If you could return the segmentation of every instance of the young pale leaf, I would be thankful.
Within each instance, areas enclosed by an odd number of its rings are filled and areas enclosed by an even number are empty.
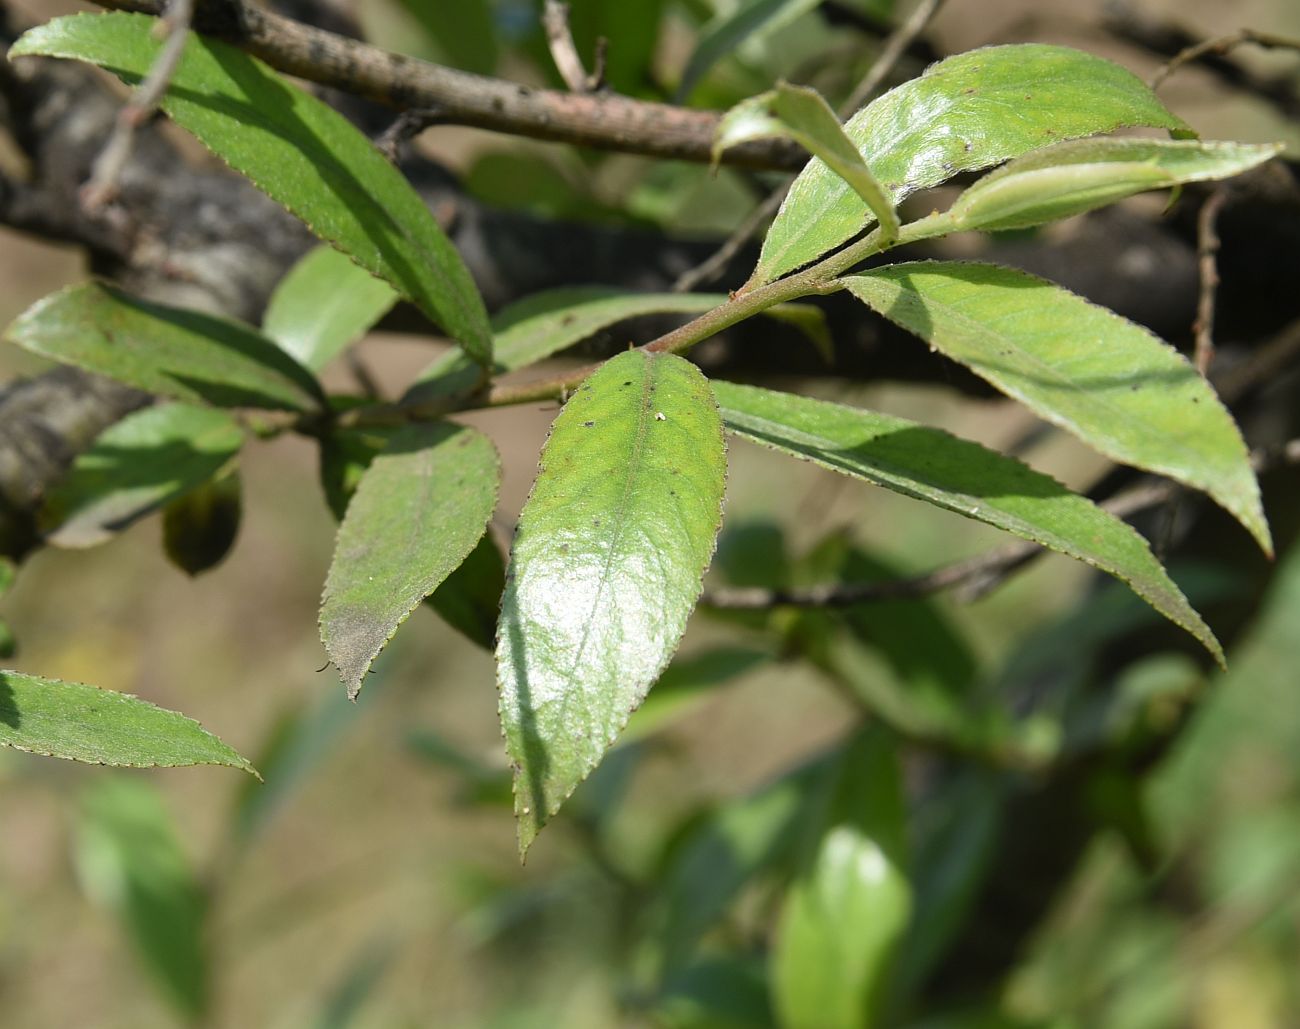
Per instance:
[[[1021,271],[977,263],[906,262],[843,279],[845,286],[874,310],[966,366],[1001,390],[1114,460],[1162,474],[1208,493],[1251,532],[1264,550],[1271,553],[1271,538],[1245,444],[1232,418],[1202,376],[1179,353],[1142,327],[1048,282]]]
[[[327,577],[320,616],[321,639],[354,699],[371,664],[409,614],[455,570],[478,544],[496,504],[500,475],[499,461],[492,443],[475,429],[443,423],[415,425],[394,436],[363,475],[340,527],[334,557]]]
[[[174,565],[191,576],[196,576],[217,566],[226,558],[234,544],[242,517],[242,496],[241,479],[236,469],[221,474],[169,503],[163,513],[163,540],[165,554]]]
[[[388,283],[375,277],[344,254],[328,246],[320,246],[308,253],[293,266],[277,286],[270,299],[263,321],[263,331],[305,367],[317,372],[360,337],[392,307],[399,296]]]
[[[864,107],[844,127],[894,206],[912,192],[940,184],[957,173],[988,167],[1051,143],[1137,126],[1170,129],[1177,137],[1194,135],[1136,76],[1109,61],[1069,48],[1037,44],[1018,44],[979,49],[946,59]],[[868,206],[823,161],[813,160],[799,175],[767,235],[750,287],[769,282],[811,261],[855,236],[871,222]]]
[[[104,777],[88,791],[77,827],[74,855],[79,880],[90,899],[120,919],[141,961],[170,1001],[188,1016],[186,1024],[202,1024],[211,998],[207,930],[208,898],[196,872],[177,837],[176,826],[157,790],[145,781]]]
[[[5,339],[43,356],[88,370],[149,392],[186,401],[198,401],[221,407],[252,407],[306,412],[322,407],[321,389],[312,375],[270,341],[239,322],[141,300],[103,283],[86,283],[50,294],[25,311],[5,332]]]
[[[525,368],[626,319],[657,314],[701,314],[728,302],[727,294],[666,293],[630,294],[603,286],[552,289],[526,298],[504,308],[494,318],[494,374],[503,374]],[[472,392],[482,382],[482,372],[457,351],[448,351],[422,372],[405,396],[404,403],[427,403]],[[809,338],[822,354],[828,353],[830,342],[823,312],[809,304],[788,303],[767,309],[762,314],[790,324]]]
[[[1275,145],[1249,145],[1236,143],[1131,139],[1099,139],[1072,141],[1028,154],[985,176],[959,196],[948,213],[956,229],[998,230],[1027,228],[1097,208],[1143,191],[1171,187],[1186,183],[1224,178],[1239,174],[1275,156],[1281,148]]]
[[[204,483],[234,458],[245,439],[239,426],[224,412],[186,404],[172,403],[145,408],[131,414],[102,433],[88,450],[77,456],[71,468],[48,495],[39,518],[50,543],[66,547],[88,547],[107,541],[113,534],[176,497]]]
[[[579,388],[558,417],[542,456],[540,473],[519,520],[499,626],[497,659],[501,718],[513,767],[521,852],[525,853],[540,828],[597,764],[671,657],[697,598],[719,527],[725,472],[725,451],[717,408],[707,381],[693,365],[677,356],[630,351],[609,360]]]
[[[176,712],[165,710],[132,696],[77,683],[48,679],[12,671],[0,671],[0,745],[37,754],[96,764],[130,767],[174,767],[207,764],[236,768],[257,776],[257,772],[244,758],[192,720]]]
[[[301,219],[320,237],[350,255],[360,266],[391,283],[454,337],[479,364],[491,364],[491,339],[483,303],[462,260],[414,189],[353,125],[327,105],[293,86],[244,52],[209,37],[192,35],[161,104],[166,113],[234,168]],[[154,36],[155,19],[127,12],[58,17],[25,33],[9,50],[9,56],[34,55],[79,59],[103,67],[134,86],[153,68],[161,44]]]
[[[675,94],[676,102],[683,103],[696,85],[715,63],[732,52],[747,40],[767,35],[820,5],[820,0],[745,0],[729,12],[721,15],[703,29],[695,49],[688,60]]]
[[[1146,542],[1135,530],[1060,484],[1013,459],[929,427],[861,409],[719,381],[714,385],[728,430],[753,441],[985,523],[1073,557],[1117,577],[1169,619],[1196,637],[1222,663],[1222,652],[1217,640],[1152,554]]]
[[[892,199],[874,175],[824,99],[813,89],[779,83],[776,89],[741,102],[725,114],[719,124],[713,147],[713,157],[715,164],[725,149],[746,141],[760,138],[787,137],[800,144],[852,188],[881,226],[882,242],[887,243],[898,237],[899,221]]]

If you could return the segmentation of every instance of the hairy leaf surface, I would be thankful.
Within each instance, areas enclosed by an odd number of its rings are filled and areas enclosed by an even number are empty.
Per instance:
[[[347,253],[365,269],[386,280],[424,310],[480,364],[491,363],[491,339],[483,303],[464,263],[412,186],[353,125],[326,104],[290,84],[253,57],[210,37],[192,35],[161,104],[167,114],[253,183],[308,224],[315,234]],[[154,64],[161,44],[152,36],[156,20],[129,12],[58,17],[25,33],[9,52],[11,57],[29,54],[78,59],[102,66],[132,86],[140,82]]]
[[[714,384],[727,429],[745,438],[991,525],[1077,559],[1119,578],[1160,612],[1198,638],[1220,662],[1224,659],[1217,640],[1152,554],[1145,540],[1135,530],[1053,480],[1006,456],[932,428],[866,410],[745,386],[719,382]]]
[[[443,423],[415,425],[395,435],[362,476],[339,530],[335,552],[325,586],[320,617],[321,639],[354,699],[371,664],[411,612],[459,566],[481,540],[497,499],[500,477],[499,459],[491,442],[475,429]]]
[[[257,774],[247,760],[191,719],[129,695],[82,684],[44,678],[13,671],[0,671],[0,745],[37,754],[96,764],[131,767],[173,767],[205,764],[226,766]]]
[[[236,456],[245,438],[237,423],[222,411],[172,402],[134,412],[102,432],[89,449],[78,455],[68,472],[51,491],[39,516],[49,542],[66,547],[88,547],[107,541],[117,531],[168,502],[207,481]]]
[[[271,296],[263,321],[263,331],[305,367],[317,372],[371,328],[397,301],[398,295],[388,283],[366,271],[346,255],[328,246],[320,246],[308,253],[290,268]]]
[[[542,457],[541,471],[519,521],[499,624],[497,657],[501,716],[514,774],[521,852],[598,762],[671,657],[699,593],[720,522],[726,459],[717,407],[705,378],[682,358],[631,351],[609,360],[578,389],[557,418]]]
[[[958,173],[988,167],[1052,143],[1133,126],[1166,128],[1181,136],[1194,135],[1136,76],[1107,60],[1070,48],[1037,44],[1018,44],[978,49],[946,59],[864,107],[844,128],[895,205],[915,191],[937,185]],[[799,175],[767,235],[751,286],[771,281],[811,261],[853,237],[871,223],[867,204],[822,161],[815,159]]]
[[[40,355],[94,372],[146,391],[186,401],[198,401],[222,407],[251,407],[307,412],[322,407],[321,389],[311,374],[270,341],[240,322],[142,300],[102,283],[86,283],[50,294],[25,311],[5,332],[6,339]]]
[[[992,265],[949,262],[908,262],[845,278],[847,288],[880,314],[913,333],[1047,419],[1114,460],[1162,474],[1208,493],[1250,531],[1267,553],[1272,542],[1245,444],[1232,418],[1202,376],[1180,354],[1144,328],[1033,275]]]

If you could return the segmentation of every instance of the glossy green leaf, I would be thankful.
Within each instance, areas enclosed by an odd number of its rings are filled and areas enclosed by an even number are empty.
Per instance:
[[[173,402],[138,410],[106,429],[87,450],[77,456],[68,472],[51,491],[39,516],[50,543],[68,547],[85,547],[100,544],[130,523],[210,479],[236,456],[245,438],[238,424],[222,411]]]
[[[181,400],[202,402],[221,407],[248,407],[307,412],[322,407],[321,389],[312,375],[271,342],[240,322],[141,300],[103,283],[86,283],[50,294],[25,311],[5,332],[6,339],[42,356],[94,372],[146,391]]]
[[[217,566],[226,558],[234,544],[242,517],[242,493],[241,480],[237,471],[231,470],[170,501],[163,513],[163,541],[165,554],[174,565],[191,576],[196,576]]]
[[[948,213],[956,228],[992,230],[1021,229],[1088,211],[1143,191],[1233,176],[1262,163],[1279,153],[1280,146],[1231,143],[1134,139],[1095,139],[1068,142],[1023,156],[979,180],[959,197]]]
[[[900,223],[891,197],[872,172],[834,113],[818,93],[809,88],[780,83],[776,89],[741,102],[725,114],[720,120],[712,150],[715,164],[725,149],[750,140],[769,138],[789,138],[800,144],[851,187],[881,226],[882,244],[897,238]]]
[[[895,205],[912,192],[940,184],[957,173],[988,167],[1055,142],[1137,126],[1165,128],[1180,136],[1194,135],[1136,76],[1107,60],[1070,48],[1037,44],[1018,44],[978,49],[946,59],[862,108],[844,128]],[[751,286],[771,281],[809,262],[850,239],[871,223],[868,207],[825,163],[815,159],[799,175],[767,235]]]
[[[191,1020],[200,1021],[209,1007],[211,978],[206,935],[208,901],[194,866],[179,842],[176,826],[156,789],[139,779],[101,778],[86,795],[76,829],[74,859],[81,885],[95,903],[114,914],[122,922],[138,956],[168,999]]]
[[[912,892],[902,868],[903,809],[900,774],[896,756],[883,733],[868,730],[846,753],[837,803],[831,810],[831,824],[822,837],[810,865],[791,887],[782,909],[771,962],[773,995],[783,1029],[855,1029],[874,1024],[887,981],[888,962],[909,921]],[[845,782],[844,772],[859,772]]]
[[[132,767],[173,767],[205,764],[227,766],[258,774],[246,760],[192,720],[180,714],[159,708],[132,696],[87,685],[43,678],[14,671],[0,671],[0,745],[36,754],[96,764]]]
[[[489,531],[479,542],[460,565],[449,574],[428,599],[428,603],[444,621],[474,643],[487,650],[494,650],[498,616],[505,585],[505,561],[500,548]]]
[[[480,541],[496,504],[500,475],[499,459],[490,441],[475,429],[443,423],[415,425],[396,435],[365,471],[342,522],[324,592],[320,617],[321,640],[354,699],[371,664],[409,614],[456,569]]]
[[[1117,461],[1162,474],[1209,494],[1249,530],[1266,552],[1271,552],[1271,538],[1245,444],[1233,420],[1211,388],[1186,359],[1147,330],[1046,281],[1023,272],[990,265],[947,262],[906,262],[844,279],[845,286],[877,312],[918,336],[1042,416]]]
[[[263,321],[263,331],[305,367],[317,372],[371,328],[397,301],[398,295],[388,283],[375,277],[339,251],[327,246],[320,246],[306,254],[288,271],[271,296]]]
[[[820,0],[746,0],[722,15],[705,27],[683,71],[676,93],[677,102],[681,103],[689,96],[694,87],[715,64],[749,39],[757,38],[775,31],[784,25],[819,6]]]
[[[483,303],[464,263],[412,186],[346,119],[318,99],[293,86],[251,56],[211,37],[192,35],[161,104],[166,113],[238,171],[308,224],[315,234],[350,255],[360,266],[388,281],[420,307],[482,365],[491,363],[491,340]],[[28,54],[78,59],[102,66],[129,84],[137,84],[153,67],[161,44],[154,36],[155,19],[128,12],[58,17],[25,33],[9,50],[10,58]]]
[[[1168,618],[1194,635],[1222,662],[1222,652],[1215,637],[1169,577],[1139,534],[1083,497],[1013,459],[938,430],[890,416],[783,393],[718,382],[714,386],[727,428],[744,438],[991,525],[1077,559],[1117,577]]]
[[[630,351],[609,360],[578,389],[555,421],[532,493],[520,517],[502,609],[497,651],[501,717],[514,770],[521,851],[525,852],[539,829],[597,764],[671,657],[697,598],[720,523],[726,464],[721,424],[708,382],[692,364],[676,356]]]

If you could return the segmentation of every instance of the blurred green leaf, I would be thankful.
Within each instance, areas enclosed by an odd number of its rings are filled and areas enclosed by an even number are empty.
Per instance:
[[[1134,530],[1053,480],[1008,457],[937,430],[873,412],[787,394],[716,381],[714,386],[727,428],[742,437],[986,523],[1071,556],[1118,577],[1169,619],[1192,633],[1221,661],[1223,656],[1215,638]]]
[[[169,503],[163,513],[163,531],[164,549],[171,562],[189,575],[194,576],[214,568],[226,558],[236,539],[242,516],[242,490],[240,477],[236,469],[212,479]]]
[[[104,542],[132,522],[200,486],[224,468],[238,453],[245,439],[242,430],[232,418],[220,411],[173,402],[138,410],[106,429],[87,450],[77,456],[68,472],[49,493],[39,516],[49,542],[63,547],[88,547]]]
[[[455,0],[449,3],[444,0],[399,0],[400,6],[413,16],[435,49],[437,61],[487,76],[495,71],[499,55],[491,0]]]
[[[96,764],[132,767],[172,767],[205,764],[233,767],[257,776],[257,772],[244,758],[192,720],[129,695],[82,684],[44,678],[13,671],[0,671],[0,745],[36,754]]]
[[[726,453],[716,403],[704,375],[683,358],[631,350],[606,362],[574,393],[555,422],[541,458],[541,470],[519,520],[502,608],[497,657],[501,717],[515,778],[521,852],[525,852],[541,827],[597,764],[671,657],[698,596],[720,523]]]
[[[367,944],[349,959],[343,975],[328,996],[320,1017],[316,1023],[317,1029],[344,1029],[356,1023],[356,1017],[400,953],[395,941],[385,938]]]
[[[7,659],[13,656],[17,651],[17,640],[12,630],[7,622],[0,618],[0,659]]]
[[[491,650],[495,647],[497,623],[505,582],[505,560],[497,543],[488,531],[458,567],[452,571],[426,601],[440,617],[468,639],[485,649]]]
[[[1177,135],[1193,134],[1136,76],[1116,64],[1074,49],[1038,44],[1018,44],[977,49],[948,58],[865,106],[844,128],[894,205],[915,191],[937,185],[958,173],[987,167],[1055,142],[1136,126],[1167,128]],[[816,158],[801,172],[767,235],[751,286],[768,282],[806,264],[863,231],[872,221],[867,206],[846,182]]]
[[[793,139],[851,187],[881,226],[881,244],[887,244],[897,237],[900,225],[892,198],[876,178],[829,106],[815,90],[779,82],[776,89],[743,101],[724,114],[719,123],[712,149],[713,161],[717,163],[723,151],[737,144],[755,139],[786,138]]]
[[[662,674],[641,705],[632,715],[620,737],[620,742],[626,744],[660,731],[705,698],[717,687],[743,675],[772,660],[774,656],[770,651],[738,646],[721,646],[685,657],[677,657]]]
[[[733,51],[748,39],[777,31],[784,25],[819,6],[820,0],[744,0],[730,12],[721,15],[704,28],[682,74],[675,98],[677,103],[683,103],[690,95],[697,82],[706,75],[713,65]]]
[[[598,38],[603,37],[610,42],[606,63],[606,81],[615,92],[633,95],[645,95],[653,90],[652,70],[665,8],[665,0],[620,0],[616,4],[603,0],[569,0],[569,22],[578,53],[587,67],[592,67]]]
[[[323,395],[314,377],[266,338],[239,322],[141,300],[105,284],[90,283],[66,288],[43,298],[21,315],[5,332],[6,339],[38,354],[106,376],[143,390],[184,401],[200,401],[220,407],[253,407],[307,412],[321,408]]]
[[[160,103],[165,112],[234,168],[308,224],[315,234],[352,256],[362,267],[393,284],[435,321],[481,365],[491,364],[491,340],[482,300],[461,258],[413,187],[353,125],[323,102],[291,85],[254,58],[209,36],[193,35]],[[78,59],[102,66],[132,86],[140,82],[154,65],[161,45],[154,35],[155,19],[129,12],[58,17],[27,32],[9,49],[9,57],[31,54]]]
[[[364,335],[397,301],[398,295],[388,283],[375,277],[341,252],[323,244],[309,252],[290,268],[271,295],[263,320],[263,332],[306,368],[318,373],[331,360]]]
[[[1073,141],[1030,153],[985,176],[961,194],[948,212],[957,229],[995,231],[1027,228],[1097,208],[1144,191],[1233,176],[1268,160],[1280,152],[1279,145],[1250,145],[1234,143],[1111,138]]]
[[[340,527],[334,555],[325,586],[320,617],[321,637],[352,698],[357,695],[371,663],[411,612],[460,565],[479,542],[496,504],[501,469],[493,444],[475,429],[443,423],[413,425],[395,436],[365,471]]]
[[[759,960],[713,956],[704,958],[673,974],[662,989],[655,1010],[656,1024],[671,1029],[774,1029],[775,1025],[768,992],[765,970]]]
[[[320,440],[319,465],[319,478],[328,505],[336,520],[342,521],[352,498],[365,473],[374,459],[400,431],[402,427],[381,427],[347,428],[332,427]]]
[[[1197,370],[1171,347],[1140,326],[1048,282],[1018,270],[965,262],[907,262],[844,278],[845,287],[875,311],[918,336],[1042,416],[1114,460],[1162,474],[1208,493],[1250,531],[1265,551],[1271,554],[1271,540],[1245,443],[1230,414]]]
[[[0,554],[0,598],[7,594],[14,584],[17,573],[17,565],[13,560]]]
[[[75,841],[76,866],[83,888],[94,902],[120,918],[141,961],[156,980],[169,1001],[190,1018],[198,1022],[210,1008],[210,959],[204,939],[208,905],[190,861],[177,840],[174,824],[157,792],[143,781],[107,777],[98,781],[85,797]]]

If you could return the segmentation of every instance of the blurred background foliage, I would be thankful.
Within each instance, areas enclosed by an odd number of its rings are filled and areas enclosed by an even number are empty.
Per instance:
[[[349,705],[323,661],[314,616],[334,534],[307,442],[283,438],[245,455],[238,540],[225,563],[192,581],[166,562],[157,517],[93,551],[41,551],[0,601],[0,617],[21,643],[17,667],[130,692],[193,715],[254,760],[266,784],[212,770],[141,773],[84,768],[0,750],[0,1021],[7,1026],[726,1027],[880,1024],[920,1027],[1277,1027],[1300,1023],[1300,550],[1284,551],[1265,595],[1237,562],[1172,564],[1177,579],[1215,627],[1245,625],[1224,675],[1209,670],[1135,598],[1062,558],[1047,558],[973,605],[943,597],[821,612],[700,613],[679,656],[623,739],[519,868],[489,657],[423,610],[383,655],[359,705]],[[581,54],[608,37],[610,84],[629,94],[722,108],[784,76],[841,100],[870,66],[898,10],[890,0],[574,0],[573,27]],[[733,442],[726,526],[710,582],[771,587],[914,574],[1000,542],[991,530]],[[742,173],[588,152],[447,127],[423,138],[481,200],[549,216],[708,237],[730,232],[769,183]],[[373,42],[482,73],[556,85],[533,0],[374,0],[353,6]],[[1077,488],[1105,465],[1010,404],[970,401],[941,388],[819,383],[808,389],[927,421],[999,447],[1028,439],[1026,459]],[[1101,3],[951,0],[928,35],[941,53],[1027,38],[1080,45],[1150,72],[1096,29]],[[1190,71],[1169,86],[1166,101],[1210,137],[1300,142],[1300,127]],[[0,314],[6,321],[43,293],[84,275],[78,253],[3,234]],[[472,415],[506,457],[505,516],[519,511],[553,408]],[[1244,25],[1300,33],[1300,12],[1290,0],[1151,2],[1142,7],[1214,35]],[[435,347],[375,334],[361,349],[384,382],[407,380]],[[1289,471],[1273,492],[1284,497],[1280,540],[1293,536],[1295,479]],[[8,349],[0,358],[5,376],[36,370],[36,360]],[[13,5],[34,21],[70,6],[30,1]]]

